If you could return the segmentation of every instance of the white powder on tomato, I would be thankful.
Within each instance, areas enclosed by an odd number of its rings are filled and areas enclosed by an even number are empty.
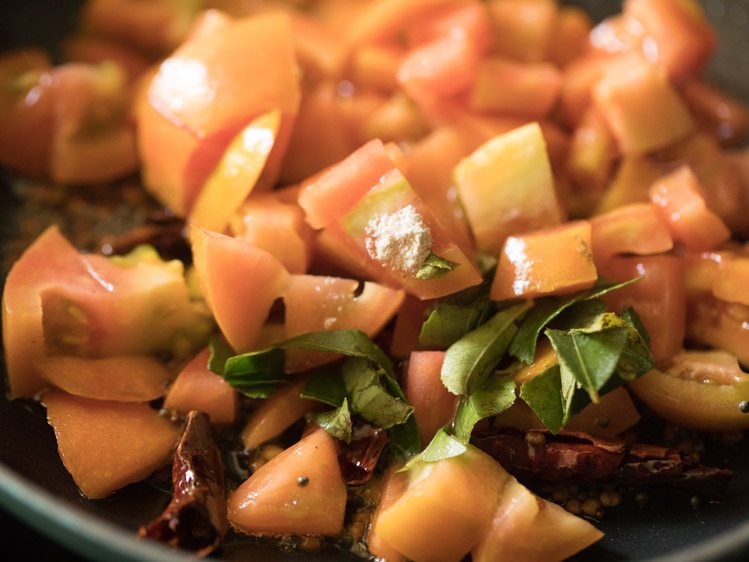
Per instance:
[[[420,269],[431,250],[433,241],[430,230],[421,216],[411,204],[395,212],[378,215],[369,221],[366,230],[366,249],[372,258],[388,266],[393,270],[413,275]]]

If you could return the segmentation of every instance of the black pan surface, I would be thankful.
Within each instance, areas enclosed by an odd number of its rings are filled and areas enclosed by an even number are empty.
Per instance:
[[[37,536],[44,536],[67,546],[78,554],[93,560],[175,562],[193,559],[154,544],[137,541],[132,536],[138,526],[160,512],[169,498],[158,479],[129,486],[108,499],[92,502],[82,497],[58,459],[54,437],[40,406],[28,401],[11,401],[0,395],[0,506],[0,522],[11,514],[36,530],[11,537],[8,526],[3,529],[6,550],[15,542],[21,553],[40,554]],[[692,507],[687,494],[671,491],[655,491],[645,507],[638,508],[633,502],[615,511],[599,525],[608,534],[603,540],[574,559],[581,562],[620,561],[685,562],[749,560],[749,441],[732,448],[715,446],[706,462],[735,469],[736,474],[723,501]],[[59,202],[72,193],[28,203],[40,190],[5,173],[0,177],[0,261],[3,271],[22,248],[18,235],[28,239],[53,222],[59,222],[66,233],[73,236],[82,222],[89,229],[125,228],[128,222],[139,220],[139,213],[120,201],[111,202],[104,214],[90,212],[100,193],[90,190],[77,190],[74,195],[83,201],[78,214],[69,214]],[[703,6],[720,35],[720,50],[709,71],[712,80],[743,100],[749,100],[749,0],[703,0]],[[1,0],[0,5],[0,50],[33,43],[52,49],[74,24],[80,1],[44,0]],[[268,546],[233,543],[215,556],[228,560],[323,562],[357,558],[337,551],[308,555],[284,553]],[[618,9],[618,3],[608,0],[574,1],[599,19]],[[55,559],[72,560],[77,556],[61,553]],[[86,246],[86,238],[78,238],[80,246]],[[130,190],[135,179],[125,182]]]

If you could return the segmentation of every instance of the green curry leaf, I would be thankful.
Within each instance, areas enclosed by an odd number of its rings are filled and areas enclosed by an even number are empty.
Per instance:
[[[307,417],[312,421],[316,423],[334,437],[347,443],[351,442],[352,426],[351,414],[348,403],[348,399],[344,398],[342,404],[334,410],[311,414]]]
[[[515,401],[515,383],[512,377],[504,376],[491,376],[484,385],[469,396],[462,397],[458,406],[453,426],[455,437],[464,442],[469,442],[474,426],[483,419],[497,415],[508,409]]]
[[[460,265],[456,263],[441,257],[432,252],[430,252],[422,265],[415,275],[416,278],[422,280],[427,280],[442,277]]]
[[[505,309],[494,315],[490,320],[464,336],[447,349],[441,372],[441,380],[449,391],[457,395],[468,395],[480,388],[502,359],[516,331],[515,321],[528,310],[530,303],[524,302]]]

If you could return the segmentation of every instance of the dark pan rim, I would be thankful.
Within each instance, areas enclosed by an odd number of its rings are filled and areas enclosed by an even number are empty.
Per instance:
[[[184,562],[199,559],[186,552],[177,552],[153,542],[140,541],[124,529],[95,516],[89,514],[71,505],[0,463],[0,503],[16,516],[32,527],[83,556],[93,560],[107,560],[113,562]],[[749,520],[696,545],[691,545],[666,554],[646,559],[640,562],[716,562],[728,556],[737,555],[749,548]]]

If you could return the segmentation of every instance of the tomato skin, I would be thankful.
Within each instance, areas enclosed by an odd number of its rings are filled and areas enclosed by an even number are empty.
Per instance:
[[[503,56],[523,62],[538,62],[544,59],[548,52],[553,39],[558,11],[556,3],[551,0],[492,0],[488,5],[495,33],[495,42],[494,49]]]
[[[277,257],[288,271],[293,274],[303,274],[307,272],[312,256],[312,247],[313,232],[304,220],[303,212],[297,204],[282,202],[275,192],[256,195],[246,200],[235,214],[230,223],[231,232],[237,237],[267,251]]]
[[[223,377],[210,371],[207,366],[210,353],[208,347],[199,353],[184,367],[170,387],[164,402],[164,408],[175,410],[186,415],[192,410],[196,410],[206,413],[213,424],[230,424],[234,422],[239,404],[239,398],[237,393]]]
[[[633,54],[624,56],[607,67],[601,78],[593,88],[593,97],[596,108],[607,122],[623,153],[628,154],[643,154],[667,147],[687,136],[694,129],[695,124],[686,106],[670,83],[664,72],[656,66],[648,63],[638,55]]]
[[[491,530],[480,544],[472,550],[472,559],[478,562],[492,562],[498,560],[522,560],[526,562],[545,562],[563,560],[581,551],[602,538],[604,534],[585,520],[570,513],[560,506],[536,496],[513,478],[508,483],[504,489],[502,499],[493,520]]]
[[[305,210],[307,221],[313,228],[320,229],[337,219],[355,205],[379,180],[383,175],[394,167],[381,141],[373,140],[361,147],[346,158],[317,177],[315,181],[305,186],[299,196],[299,205]]]
[[[707,208],[705,201],[701,194],[702,190],[693,172],[688,167],[684,166],[656,181],[650,189],[650,197],[661,216],[668,225],[675,239],[683,243],[688,250],[703,251],[712,249],[729,239],[731,233],[721,218]]]
[[[241,433],[242,444],[247,450],[255,449],[267,441],[280,435],[294,423],[306,414],[320,409],[321,404],[315,401],[301,398],[300,394],[304,388],[304,379],[290,384],[274,393],[271,397],[263,401],[250,415]]]
[[[380,538],[378,530],[379,515],[393,504],[405,491],[408,485],[408,475],[404,472],[400,472],[391,469],[384,477],[379,501],[375,512],[372,518],[369,529],[367,533],[367,548],[371,554],[389,562],[406,562],[405,556],[398,552]]]
[[[413,189],[407,180],[399,170],[392,168],[347,214],[340,218],[336,226],[340,227],[346,238],[354,245],[361,256],[367,256],[370,262],[383,271],[409,293],[421,299],[430,299],[454,293],[481,282],[481,277],[476,267],[463,252],[436,215]],[[419,217],[423,228],[429,232],[431,244],[429,251],[443,259],[453,262],[455,266],[443,275],[421,279],[416,276],[416,271],[398,270],[391,261],[379,258],[370,251],[375,238],[388,233],[372,233],[370,224],[381,216],[408,210]]]
[[[357,280],[308,275],[291,275],[282,297],[286,306],[285,321],[285,331],[287,339],[310,332],[346,329],[361,330],[371,337],[379,333],[398,310],[405,296],[404,291],[390,288],[371,282],[366,282],[360,295],[354,296],[360,284]],[[286,351],[286,361],[285,368],[287,372],[299,372],[337,359],[335,354],[296,349],[291,349]]]
[[[197,197],[188,217],[188,222],[196,226],[218,232],[224,232],[231,217],[242,204],[257,185],[274,149],[279,149],[277,144],[282,117],[278,111],[270,111],[253,120],[230,142],[220,160],[206,181]]]
[[[422,445],[426,446],[438,430],[452,420],[458,401],[458,397],[447,390],[441,382],[441,370],[445,355],[445,351],[414,351],[410,355],[404,381],[404,392],[408,401],[414,408],[414,413],[421,437]]]
[[[697,119],[702,129],[711,134],[724,146],[731,146],[739,144],[744,140],[749,132],[749,110],[745,105],[702,80],[693,78],[685,81],[682,85],[680,91],[690,109]]]
[[[280,14],[234,19],[210,9],[199,20],[182,46],[163,62],[141,91],[136,106],[139,149],[145,171],[145,186],[180,216],[188,213],[204,182],[230,142],[253,118],[269,110],[280,110],[281,123],[276,144],[279,148],[272,153],[266,167],[264,181],[270,184],[277,179],[283,154],[287,146],[300,99],[299,78],[289,20]],[[256,76],[263,76],[262,88],[259,81],[248,84]],[[247,56],[262,51],[263,56]]]
[[[7,277],[3,294],[3,313],[2,318],[3,342],[11,398],[31,396],[43,388],[45,384],[30,358],[44,356],[44,337],[42,323],[42,308],[38,295],[40,291],[62,280],[75,285],[81,284],[95,290],[94,280],[86,285],[88,276],[76,250],[61,234],[57,227],[50,227],[30,246],[13,266]]]
[[[253,349],[257,338],[275,300],[281,296],[290,276],[283,266],[273,255],[242,240],[193,227],[190,232],[195,270],[203,293],[216,321],[229,343],[236,352],[243,353]]]
[[[8,53],[0,56],[0,81],[2,85],[0,96],[0,120],[4,124],[0,129],[0,163],[32,177],[43,177],[48,171],[50,152],[50,141],[53,131],[53,89],[51,83],[51,62],[46,54],[41,51],[32,49]]]
[[[620,207],[591,219],[592,231],[592,247],[595,261],[598,267],[616,254],[629,254],[646,255],[667,252],[673,247],[673,241],[669,229],[654,206],[646,203],[638,203]]]
[[[591,250],[591,224],[587,221],[573,221],[558,227],[531,232],[524,235],[511,236],[505,241],[491,289],[490,297],[493,301],[520,298],[534,298],[540,296],[569,293],[592,286],[598,277]]]
[[[626,281],[642,275],[640,281],[611,293],[604,298],[610,310],[618,312],[625,306],[630,306],[637,312],[651,337],[651,349],[657,365],[666,361],[682,349],[686,327],[686,301],[683,258],[670,255],[655,255],[638,257],[613,257],[599,268],[600,276],[617,281]]]
[[[46,406],[48,423],[54,428],[60,458],[83,494],[90,499],[104,498],[127,484],[142,480],[159,468],[168,464],[180,433],[179,427],[160,415],[146,403],[125,403],[95,400],[74,396],[54,389],[43,393],[42,402]]]
[[[559,224],[562,220],[562,213],[555,192],[550,164],[543,132],[539,124],[531,123],[511,130],[489,140],[460,162],[453,171],[453,179],[456,185],[479,251],[494,255],[498,254],[505,239],[510,235]]]
[[[207,139],[228,129],[235,130],[262,112],[277,109],[284,115],[296,115],[300,98],[297,66],[294,56],[290,22],[285,15],[271,14],[233,20],[221,25],[218,33],[200,32],[192,35],[183,45],[161,64],[149,87],[148,94],[149,101],[164,118],[188,130],[199,139]],[[261,83],[254,81],[251,86],[246,81],[258,76],[264,76]],[[247,56],[260,50],[264,53],[262,57]]]
[[[316,429],[254,472],[251,477],[238,487],[228,498],[228,518],[232,525],[240,531],[256,535],[310,534],[335,536],[342,531],[347,494],[338,461],[339,448],[335,439],[322,429]],[[309,479],[306,486],[297,485],[297,478],[304,475]]]
[[[484,111],[496,112],[505,115],[518,115],[529,118],[538,119],[547,116],[557,101],[562,85],[562,74],[552,63],[521,64],[511,60],[497,57],[487,57],[479,63],[476,80],[470,94],[469,104],[472,109],[479,112]]]
[[[716,47],[717,41],[716,35],[698,3],[694,0],[627,0],[624,5],[623,12],[641,23],[645,33],[655,44],[655,61],[665,69],[672,81],[677,82],[689,75],[699,75]]]
[[[91,399],[122,402],[146,402],[160,398],[165,394],[167,383],[172,379],[172,375],[162,363],[148,356],[123,356],[100,359],[81,358],[72,356],[52,356],[38,359],[36,365],[42,376],[54,386],[70,394]]]
[[[681,426],[701,431],[727,431],[749,429],[749,417],[740,410],[739,402],[749,400],[749,376],[741,370],[735,356],[722,351],[696,352],[687,351],[674,357],[672,364],[665,370],[654,370],[629,384],[629,388],[644,402],[660,416]]]

